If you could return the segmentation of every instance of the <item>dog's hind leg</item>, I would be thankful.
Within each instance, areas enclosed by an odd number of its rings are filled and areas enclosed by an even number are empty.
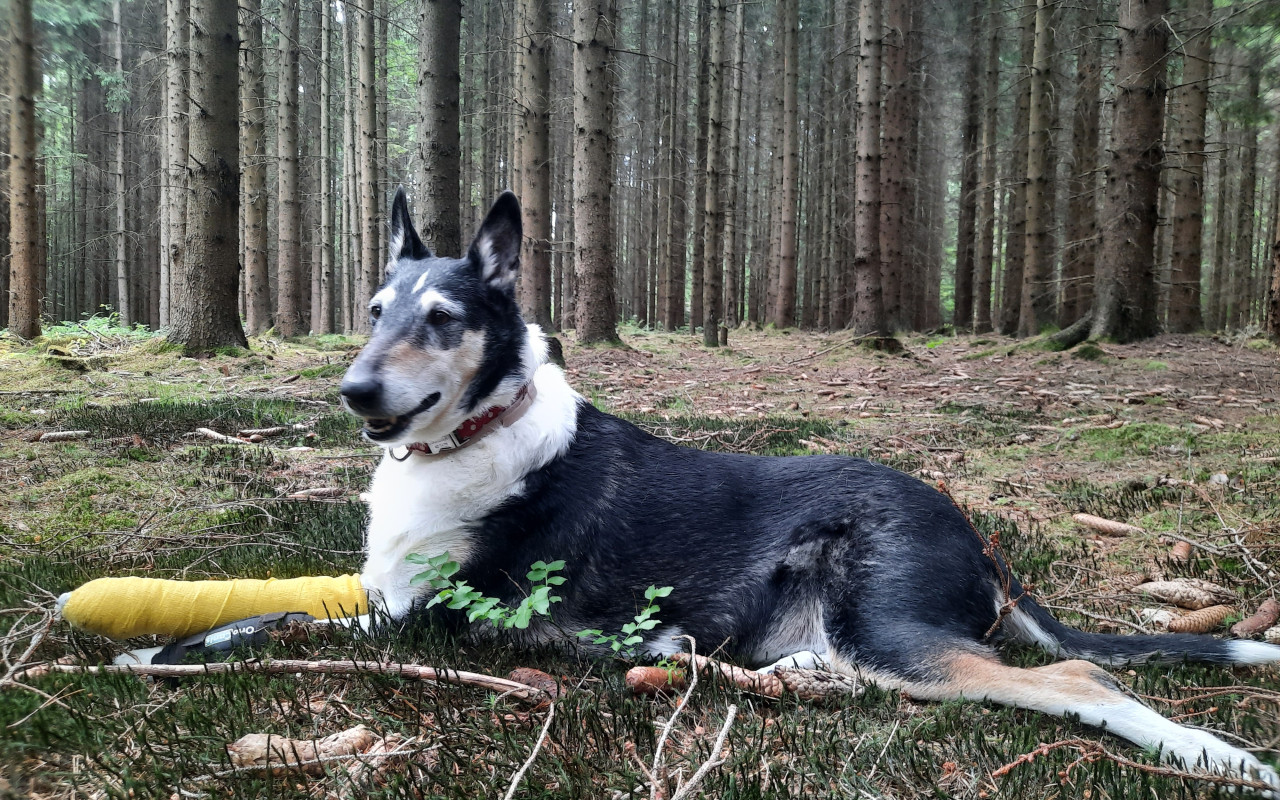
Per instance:
[[[1261,781],[1280,792],[1280,775],[1246,751],[1230,745],[1210,734],[1178,725],[1125,694],[1111,676],[1093,664],[1078,659],[1030,669],[1011,667],[1000,662],[993,654],[956,648],[933,655],[929,679],[895,679],[880,672],[869,677],[877,683],[901,689],[916,698],[935,700],[959,699],[984,700],[1066,717],[1077,717],[1084,723],[1097,726],[1141,746],[1160,751],[1163,760],[1193,769]]]

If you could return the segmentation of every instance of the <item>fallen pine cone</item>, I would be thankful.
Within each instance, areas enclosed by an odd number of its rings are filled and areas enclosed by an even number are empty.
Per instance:
[[[1073,514],[1073,520],[1080,525],[1106,534],[1119,536],[1145,533],[1144,529],[1131,525],[1083,513]]]
[[[1277,625],[1270,628],[1264,632],[1263,637],[1265,641],[1269,643],[1280,644],[1280,625]]]
[[[1234,600],[1234,593],[1222,587],[1207,581],[1189,578],[1175,580],[1148,582],[1134,588],[1135,592],[1147,595],[1163,602],[1170,603],[1189,610],[1197,610]]]
[[[1249,638],[1275,625],[1280,616],[1280,602],[1273,598],[1268,598],[1262,603],[1254,614],[1232,626],[1231,633],[1239,638]]]
[[[1158,608],[1142,608],[1138,613],[1138,619],[1142,623],[1161,630],[1167,630],[1169,624],[1178,618],[1176,614],[1168,609]]]
[[[1122,574],[1111,578],[1109,582],[1117,591],[1127,592],[1131,592],[1138,586],[1148,582],[1150,576],[1145,572],[1135,572]]]
[[[561,693],[560,684],[555,677],[543,671],[533,668],[521,667],[513,670],[507,675],[508,680],[538,689],[553,699],[558,698]]]
[[[1194,611],[1174,620],[1168,624],[1168,631],[1174,633],[1206,633],[1216,630],[1234,612],[1230,606],[1222,605],[1214,605]]]
[[[1171,560],[1180,561],[1188,561],[1192,552],[1192,546],[1190,542],[1184,541],[1178,541],[1173,547],[1169,556]]]
[[[687,688],[687,675],[683,669],[671,670],[662,667],[650,666],[638,666],[631,669],[626,673],[625,680],[627,686],[633,693],[648,696],[667,694]]]
[[[271,734],[247,734],[226,747],[233,766],[270,770],[272,774],[284,774],[292,770],[299,770],[307,774],[324,774],[325,763],[307,763],[329,758],[359,754],[369,749],[380,738],[364,725],[358,725],[317,740],[299,740]]]

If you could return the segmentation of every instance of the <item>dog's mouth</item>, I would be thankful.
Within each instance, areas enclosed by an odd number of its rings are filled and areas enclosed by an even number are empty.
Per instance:
[[[377,442],[390,440],[402,434],[415,416],[434,407],[441,397],[441,393],[435,392],[428,396],[414,409],[408,413],[392,417],[369,417],[364,419],[364,434],[369,440]]]

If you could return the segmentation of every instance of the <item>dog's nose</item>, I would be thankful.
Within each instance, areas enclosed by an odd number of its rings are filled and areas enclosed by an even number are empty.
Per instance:
[[[357,414],[370,415],[380,410],[382,387],[381,381],[374,379],[354,380],[345,378],[341,386],[340,393],[349,409]]]

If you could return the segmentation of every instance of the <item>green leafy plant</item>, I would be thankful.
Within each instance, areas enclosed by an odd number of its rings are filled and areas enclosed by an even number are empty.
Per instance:
[[[660,620],[656,615],[660,608],[655,601],[669,595],[674,587],[668,586],[659,588],[651,585],[645,591],[646,606],[635,615],[633,622],[623,625],[620,634],[607,634],[598,629],[582,630],[577,635],[581,638],[591,638],[591,643],[596,645],[607,644],[615,654],[628,655],[633,654],[636,645],[643,643],[642,631],[652,630],[660,624]]]
[[[563,584],[566,578],[554,574],[564,568],[565,561],[559,560],[548,563],[541,561],[534,562],[526,576],[533,583],[530,593],[514,607],[503,604],[498,598],[486,596],[463,581],[453,580],[460,567],[446,552],[430,558],[417,554],[411,554],[405,558],[411,563],[422,564],[427,567],[411,579],[411,585],[429,584],[438,593],[426,604],[428,608],[443,603],[448,609],[465,611],[469,622],[486,621],[495,627],[525,629],[529,626],[534,614],[549,617],[551,605],[563,599],[551,593],[553,587]]]

